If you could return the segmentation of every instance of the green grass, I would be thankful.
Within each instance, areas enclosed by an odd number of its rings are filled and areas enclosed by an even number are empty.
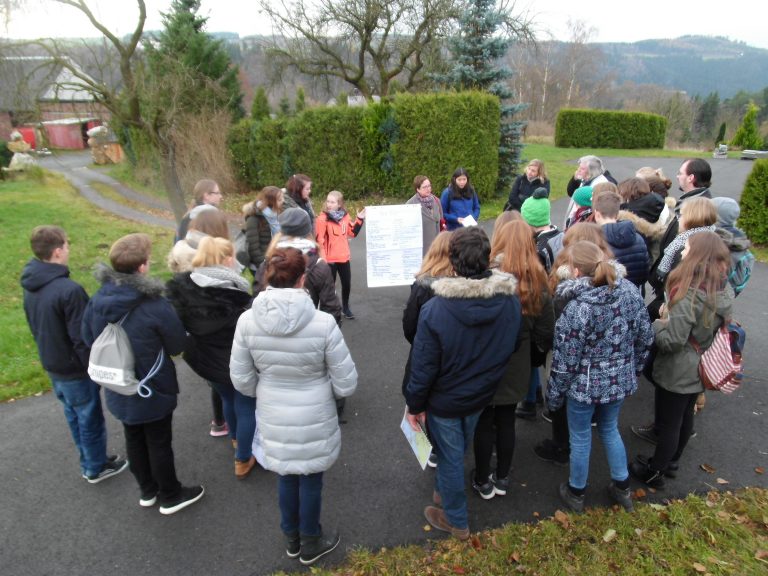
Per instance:
[[[0,281],[0,314],[3,318],[0,333],[0,401],[37,394],[50,388],[50,383],[38,360],[37,351],[25,318],[22,305],[22,290],[19,284],[22,268],[32,256],[29,246],[29,235],[34,227],[41,224],[53,224],[61,226],[68,232],[71,243],[70,269],[72,278],[83,285],[89,294],[93,294],[99,286],[90,271],[97,261],[107,261],[110,244],[123,235],[134,232],[147,232],[153,239],[154,250],[152,260],[155,264],[153,273],[167,277],[165,258],[172,245],[173,232],[169,230],[143,225],[115,217],[94,207],[80,196],[64,179],[46,174],[43,178],[0,182],[0,231],[0,266],[8,272]]]
[[[591,509],[579,516],[557,512],[554,517],[532,524],[508,524],[501,528],[473,534],[467,543],[442,538],[421,546],[400,547],[372,552],[360,549],[351,552],[343,565],[331,570],[313,569],[312,574],[346,576],[424,574],[437,575],[478,574],[522,574],[547,576],[620,574],[624,576],[709,574],[748,576],[768,573],[768,491],[756,487],[737,492],[712,492],[703,496],[692,495],[684,500],[676,500],[665,506],[657,504],[640,504],[632,514],[610,509]]]

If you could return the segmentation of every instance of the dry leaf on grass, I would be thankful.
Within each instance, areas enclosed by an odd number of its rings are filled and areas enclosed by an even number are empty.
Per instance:
[[[470,540],[471,543],[473,547],[477,550],[479,550],[483,548],[482,544],[477,536],[472,536]]]
[[[610,542],[617,537],[617,533],[615,529],[608,529],[604,534],[602,539],[606,543]]]
[[[638,537],[642,537],[644,532],[643,531],[643,530],[639,528],[635,528],[635,533]]]
[[[460,566],[456,565],[452,568],[454,574],[464,574],[466,573],[464,569]]]
[[[554,517],[555,521],[562,525],[565,529],[569,528],[569,520],[568,515],[560,510],[556,510]]]
[[[534,517],[538,518],[540,517],[540,513],[536,511],[534,511],[533,514]]]
[[[508,560],[512,562],[519,563],[521,557],[520,552],[516,551],[509,555]]]
[[[708,570],[707,569],[703,564],[696,562],[692,565],[697,572],[704,573]]]
[[[431,525],[427,524],[425,526],[424,524],[423,530],[426,532],[431,531],[432,529]]]
[[[700,469],[708,473],[712,474],[715,472],[715,468],[708,464],[704,463],[703,463],[701,464],[700,465]]]
[[[636,499],[640,499],[646,497],[646,491],[642,488],[638,488],[634,493],[634,498]]]
[[[755,559],[759,560],[763,560],[768,559],[768,550],[758,550],[755,554]]]
[[[729,481],[722,478],[717,478],[716,480],[717,484],[724,485],[729,484]]]

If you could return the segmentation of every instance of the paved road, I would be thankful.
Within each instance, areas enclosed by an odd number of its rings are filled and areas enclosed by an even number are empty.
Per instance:
[[[177,466],[181,481],[205,483],[207,495],[200,503],[169,518],[138,506],[139,493],[129,473],[94,486],[80,479],[68,430],[57,400],[50,394],[0,405],[4,432],[0,440],[0,571],[17,576],[92,574],[135,575],[244,575],[300,570],[299,564],[286,558],[281,547],[275,476],[260,469],[245,481],[234,480],[233,454],[228,441],[207,436],[210,413],[207,386],[179,361],[181,392],[174,425]],[[409,293],[408,287],[365,289],[364,235],[352,241],[353,273],[352,307],[359,319],[344,323],[343,330],[361,376],[358,391],[348,402],[340,460],[325,476],[323,521],[326,526],[339,526],[343,544],[325,560],[327,567],[342,562],[348,549],[361,546],[371,549],[424,542],[437,534],[424,531],[423,507],[431,501],[432,471],[421,472],[398,429],[404,406],[400,391],[402,372],[408,349],[400,328],[401,311]],[[763,287],[768,283],[768,267],[759,264],[748,289],[736,302],[735,315],[747,327],[746,383],[732,398],[711,393],[706,411],[696,419],[697,437],[689,444],[677,480],[648,498],[655,501],[720,487],[716,478],[727,479],[729,488],[751,485],[768,486],[768,478],[755,472],[756,467],[768,468],[768,402],[766,388],[768,327]],[[518,423],[518,445],[513,465],[512,488],[506,497],[485,501],[472,494],[469,498],[470,525],[473,531],[513,521],[535,521],[534,511],[545,517],[558,509],[557,485],[567,477],[567,469],[554,467],[535,458],[531,446],[549,433],[548,423],[523,421]],[[647,421],[652,415],[653,390],[643,381],[639,393],[626,402],[620,425],[630,455],[649,451],[650,447],[629,433],[629,425]],[[745,162],[726,160],[715,163],[714,190],[736,198],[751,165]],[[592,457],[587,506],[605,506],[610,503],[602,491],[609,478],[602,449],[596,440]],[[610,170],[619,178],[627,177],[641,164],[660,166],[673,176],[680,160],[606,159]],[[108,415],[110,448],[124,453],[122,428]],[[566,204],[562,200],[553,206],[553,221],[560,221]],[[715,468],[711,475],[698,468],[704,462]]]

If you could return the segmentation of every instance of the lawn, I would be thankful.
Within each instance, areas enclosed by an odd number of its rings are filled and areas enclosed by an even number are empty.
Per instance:
[[[0,313],[1,319],[0,342],[0,401],[36,394],[50,389],[49,379],[40,366],[35,345],[25,319],[22,304],[22,292],[19,282],[23,267],[32,256],[29,246],[29,236],[35,225],[54,224],[63,227],[69,234],[71,246],[70,266],[72,279],[84,285],[88,294],[93,294],[99,286],[90,271],[97,261],[107,261],[109,246],[118,238],[131,232],[146,232],[153,238],[155,273],[167,276],[165,258],[171,247],[173,236],[172,231],[156,227],[146,226],[115,217],[94,207],[80,196],[64,179],[47,173],[40,179],[6,181],[0,182],[0,212],[2,220],[0,267],[9,271],[9,275],[0,281]]]

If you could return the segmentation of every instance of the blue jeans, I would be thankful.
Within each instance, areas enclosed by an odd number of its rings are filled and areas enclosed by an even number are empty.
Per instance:
[[[524,401],[528,404],[535,404],[537,399],[537,391],[540,386],[540,382],[539,367],[531,367],[531,371],[528,390],[526,397]]]
[[[252,454],[252,447],[256,425],[255,412],[256,398],[245,396],[230,385],[210,382],[211,386],[218,392],[222,400],[225,421],[229,429],[230,437],[237,440],[237,446],[235,458],[241,461],[248,461]]]
[[[576,489],[582,489],[586,487],[588,477],[592,435],[591,426],[592,415],[596,412],[598,432],[605,450],[610,470],[611,479],[622,482],[628,478],[627,460],[625,447],[618,429],[618,418],[623,399],[606,404],[596,405],[578,402],[569,398],[567,402],[567,412],[571,451],[570,456],[570,473],[569,484]]]
[[[451,526],[460,529],[468,528],[468,519],[465,488],[464,455],[469,446],[473,443],[474,432],[482,410],[461,418],[442,418],[427,412],[427,422],[432,438],[438,462],[435,480],[435,489],[441,497],[444,512]]]
[[[64,380],[52,379],[53,390],[56,396],[63,404],[65,416],[71,432],[72,437],[79,452],[81,471],[83,475],[95,475],[101,472],[106,462],[106,452],[107,436],[101,401],[99,385],[86,377],[78,380]]]
[[[320,518],[323,480],[323,472],[306,475],[278,475],[278,485],[279,505],[281,513],[281,528],[284,533],[292,535],[298,533],[303,536],[319,536],[321,532],[319,519]]]

